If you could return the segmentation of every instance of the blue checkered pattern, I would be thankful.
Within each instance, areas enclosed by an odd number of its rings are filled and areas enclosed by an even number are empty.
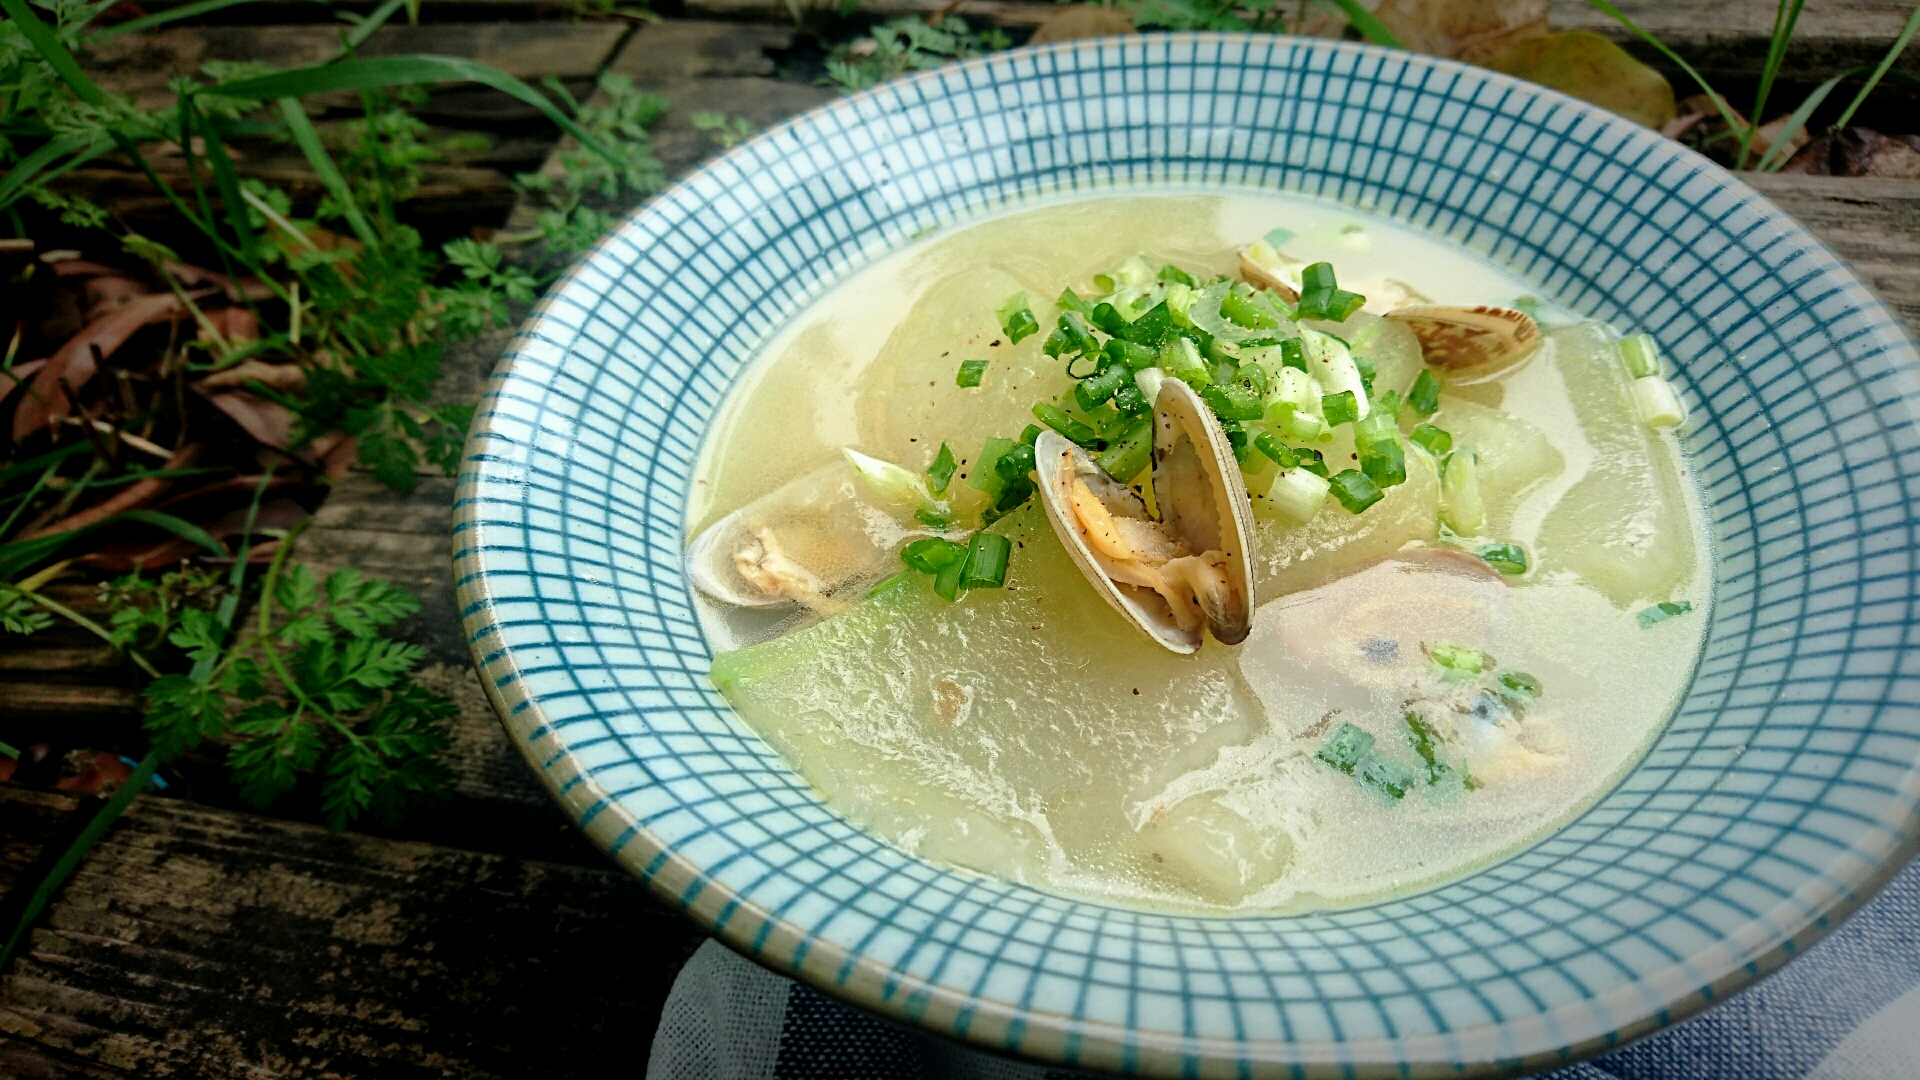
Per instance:
[[[1913,645],[1916,352],[1860,283],[1800,227],[1713,165],[1657,135],[1560,95],[1459,64],[1349,44],[1265,36],[1157,35],[1013,51],[882,86],[775,128],[721,158],[619,226],[555,288],[496,373],[465,456],[454,545],[463,615],[476,660],[507,727],[568,811],[606,851],[734,945],[835,995],[901,1021],[1046,1061],[1158,1076],[1420,1076],[1564,1064],[1689,1014],[1783,962],[1874,891],[1920,837],[1920,658]],[[1654,336],[1676,357],[1719,562],[1710,635],[1697,677],[1671,725],[1619,787],[1558,834],[1475,876],[1416,896],[1355,910],[1290,918],[1166,916],[1064,898],[911,858],[847,825],[730,711],[705,680],[709,657],[680,567],[684,504],[700,441],[721,400],[765,341],[839,280],[927,231],[1045,199],[1167,185],[1201,189],[1246,186],[1321,196],[1443,236],[1509,267],[1561,304]]]

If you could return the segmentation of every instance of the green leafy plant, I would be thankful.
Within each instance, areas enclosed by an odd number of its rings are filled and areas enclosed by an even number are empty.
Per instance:
[[[707,133],[721,150],[729,149],[751,137],[758,129],[748,118],[711,111],[694,111],[688,118],[695,129]]]
[[[875,26],[869,36],[834,48],[826,63],[828,80],[850,90],[862,89],[908,72],[932,69],[952,60],[969,58],[985,52],[1009,48],[1010,42],[1002,32],[993,28],[976,33],[959,17],[949,15],[924,21],[916,17],[903,17]]]

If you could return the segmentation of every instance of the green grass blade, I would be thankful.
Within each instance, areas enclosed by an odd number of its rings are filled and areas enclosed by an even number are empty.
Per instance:
[[[1735,132],[1742,132],[1746,127],[1727,106],[1723,97],[1689,64],[1658,39],[1639,27],[1615,6],[1607,0],[1586,0],[1590,5],[1610,17],[1650,45],[1678,67],[1705,91],[1729,129]]]
[[[1804,0],[1778,0],[1775,21],[1769,43],[1769,49],[1750,116],[1751,125],[1742,133],[1735,168],[1745,168],[1757,126],[1764,123],[1764,110],[1772,87],[1785,57],[1786,51],[1804,4]]]
[[[107,520],[131,520],[161,528],[203,548],[213,555],[223,557],[228,554],[226,547],[204,529],[176,516],[155,510],[136,509],[124,511]]]
[[[197,0],[169,10],[135,19],[91,32],[88,36],[90,41],[101,41],[125,34],[143,31],[175,21],[191,18],[243,3],[253,2],[253,0]],[[322,3],[326,0],[315,0]]]
[[[379,238],[360,209],[351,189],[323,145],[314,126],[295,96],[281,96],[278,102],[296,144],[300,146],[322,183],[341,207],[353,232],[369,248],[379,246]]]
[[[344,39],[342,55],[350,55],[369,37],[396,14],[406,4],[408,0],[386,0],[364,19],[359,21]]]
[[[201,114],[197,119],[205,142],[206,156],[224,205],[228,221],[241,251],[251,266],[258,251],[258,239],[253,230],[247,212],[247,206],[241,195],[239,180],[228,151],[216,130],[212,119]],[[190,107],[190,98],[181,100],[183,110]],[[254,264],[254,268],[258,274],[261,268]]]
[[[1371,43],[1392,48],[1405,48],[1388,28],[1377,19],[1374,14],[1355,0],[1332,0],[1365,40]]]
[[[49,141],[24,157],[0,179],[0,208],[7,206],[17,199],[27,183],[55,160],[66,155],[86,150],[94,145],[93,137],[82,134],[73,134]]]
[[[1917,5],[1907,21],[1902,31],[1880,63],[1835,124],[1835,129],[1844,128],[1909,44],[1920,29],[1920,5]]]
[[[1772,172],[1784,165],[1789,157],[1788,148],[1792,140],[1805,126],[1811,116],[1842,81],[1868,71],[1867,67],[1863,66],[1846,71],[1833,77],[1813,90],[1788,118],[1788,122],[1767,152],[1753,165],[1755,172]]]
[[[106,105],[106,96],[84,73],[71,53],[60,41],[54,31],[39,19],[24,0],[0,0],[0,10],[4,10],[24,35],[56,73],[84,103],[98,107]]]
[[[201,93],[252,99],[291,98],[309,94],[388,87],[396,85],[471,81],[489,86],[537,108],[570,135],[617,166],[623,162],[545,96],[523,82],[491,66],[459,58],[429,55],[405,55],[388,57],[347,60],[210,86]],[[0,0],[7,3],[18,3],[24,0]]]

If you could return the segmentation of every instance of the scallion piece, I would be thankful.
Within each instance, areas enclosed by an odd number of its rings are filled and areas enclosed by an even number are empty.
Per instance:
[[[995,313],[1003,331],[1008,337],[1011,344],[1016,344],[1039,330],[1039,324],[1031,309],[1029,298],[1024,291],[1009,298]]]
[[[1334,269],[1331,263],[1322,261],[1308,265],[1301,272],[1301,293],[1322,290],[1331,290],[1337,288],[1337,281]]]
[[[1241,422],[1230,418],[1218,418],[1237,464],[1244,466],[1254,453],[1250,438]]]
[[[1283,366],[1304,372],[1308,370],[1300,339],[1286,339],[1279,342],[1277,347],[1280,353]]]
[[[1128,340],[1144,346],[1157,348],[1179,332],[1168,305],[1163,301],[1126,326],[1123,336]]]
[[[1669,381],[1657,375],[1634,379],[1629,385],[1632,399],[1643,422],[1652,427],[1673,427],[1684,423],[1686,416],[1685,408]]]
[[[1426,767],[1428,782],[1437,784],[1453,773],[1453,768],[1439,757],[1438,749],[1440,740],[1437,731],[1416,712],[1408,712],[1405,716],[1405,722],[1410,731],[1409,738],[1415,751]]]
[[[1445,459],[1441,479],[1441,516],[1444,522],[1458,534],[1473,535],[1483,526],[1485,518],[1485,504],[1478,481],[1477,457],[1470,448],[1462,447],[1455,450]]]
[[[1106,450],[1096,456],[1096,464],[1110,476],[1122,483],[1130,482],[1148,466],[1152,451],[1152,420],[1139,420],[1119,438],[1112,441]]]
[[[1353,775],[1361,762],[1373,749],[1376,740],[1372,735],[1352,724],[1343,722],[1317,751],[1314,757],[1348,775]]]
[[[1682,601],[1664,602],[1653,605],[1639,612],[1636,617],[1639,624],[1643,629],[1648,628],[1678,616],[1689,613],[1692,609],[1691,601],[1681,600]]]
[[[1383,493],[1378,485],[1362,471],[1354,469],[1346,469],[1330,478],[1331,493],[1351,514],[1360,514],[1383,498]]]
[[[1331,489],[1330,481],[1301,466],[1283,468],[1265,493],[1265,499],[1289,517],[1301,522],[1311,521],[1319,514]]]
[[[949,445],[943,441],[933,462],[926,471],[931,493],[935,496],[944,496],[957,467],[956,459]]]
[[[1380,488],[1392,487],[1404,482],[1406,478],[1405,457],[1398,442],[1390,433],[1386,439],[1359,450],[1361,471]]]
[[[1020,437],[1020,442],[1030,447],[1034,445],[1039,435],[1043,429],[1039,425],[1029,424],[1023,430]]]
[[[1201,397],[1220,419],[1242,422],[1261,419],[1265,412],[1264,400],[1238,381],[1206,386],[1201,392]]]
[[[1005,482],[998,473],[997,466],[999,459],[1018,445],[1012,440],[1001,437],[989,437],[985,442],[982,449],[973,462],[967,483],[968,487],[983,492],[991,498],[997,499],[1005,487]]]
[[[1035,466],[1034,446],[1024,443],[1015,443],[1000,455],[995,461],[993,467],[995,471],[1004,482],[1012,484],[1025,479]]]
[[[1024,504],[1037,490],[1032,480],[1023,475],[1006,483],[995,502],[993,509],[995,520]],[[982,524],[990,524],[992,520],[984,520]]]
[[[1377,367],[1363,354],[1355,352],[1350,354],[1353,362],[1360,376],[1361,382],[1369,398],[1373,397],[1373,384],[1377,375]]]
[[[974,533],[967,545],[960,585],[966,589],[998,588],[1004,585],[1012,547],[1011,542],[1006,536],[981,530]]]
[[[1337,289],[1321,289],[1309,291],[1303,291],[1297,311],[1297,317],[1342,322],[1349,318],[1365,304],[1365,296],[1348,291]]]
[[[1517,701],[1538,698],[1543,691],[1542,685],[1537,678],[1528,673],[1510,669],[1501,669],[1496,676],[1496,691],[1504,697]]]
[[[915,510],[913,514],[914,519],[929,528],[944,530],[954,523],[951,514],[938,509],[923,506]]]
[[[1293,449],[1284,445],[1271,434],[1263,432],[1254,437],[1254,446],[1282,469],[1293,468],[1298,462],[1298,456]]]
[[[1246,329],[1278,329],[1280,320],[1270,309],[1232,291],[1228,291],[1222,299],[1219,315]]]
[[[963,388],[975,388],[979,386],[983,376],[989,365],[989,360],[977,360],[962,361],[956,376],[956,386]]]
[[[1616,350],[1629,376],[1636,379],[1658,376],[1663,373],[1658,347],[1649,334],[1637,334],[1621,339],[1616,345]]]
[[[1234,380],[1252,392],[1256,398],[1264,399],[1269,391],[1270,380],[1265,368],[1257,362],[1244,362],[1239,365],[1234,374]]]
[[[1438,397],[1441,390],[1441,383],[1430,369],[1422,369],[1408,393],[1406,403],[1422,416],[1431,416],[1439,409]]]
[[[1212,381],[1209,369],[1192,340],[1183,336],[1168,341],[1159,354],[1159,367],[1172,377],[1178,378],[1197,390],[1205,388]]]
[[[1109,362],[1093,375],[1077,383],[1073,391],[1074,398],[1083,410],[1090,412],[1113,397],[1118,390],[1132,381],[1132,371],[1125,364]]]
[[[1483,671],[1489,661],[1488,655],[1475,648],[1444,643],[1434,643],[1428,650],[1433,662],[1442,669],[1443,676],[1450,681],[1460,681],[1475,678]]]
[[[911,569],[926,573],[937,574],[953,562],[963,557],[968,549],[964,545],[940,537],[928,537],[913,541],[904,546],[900,553],[901,561]]]
[[[1075,420],[1062,410],[1052,405],[1042,402],[1031,407],[1034,417],[1072,442],[1090,449],[1095,448],[1099,442],[1097,434],[1085,424]]]
[[[1092,311],[1087,316],[1087,320],[1095,327],[1110,335],[1117,335],[1123,331],[1128,324],[1128,320],[1110,303],[1102,302],[1095,305]]]
[[[959,594],[966,563],[964,555],[966,548],[961,548],[962,554],[945,565],[936,573],[934,580],[934,591],[949,602],[957,600]]]
[[[1157,364],[1158,354],[1156,350],[1116,336],[1103,347],[1104,354],[1114,362],[1121,363],[1134,372]]]
[[[1114,406],[1123,414],[1133,416],[1143,415],[1151,411],[1153,403],[1149,403],[1137,385],[1137,375],[1116,391],[1112,399]]]
[[[1167,264],[1162,266],[1158,273],[1158,280],[1165,282],[1181,284],[1190,288],[1199,286],[1198,280],[1188,273],[1178,267],[1171,264]]]
[[[1528,561],[1524,550],[1518,545],[1510,543],[1500,543],[1485,546],[1478,549],[1477,553],[1480,558],[1502,574],[1509,575],[1524,575],[1528,568]]]
[[[1064,290],[1056,302],[1056,306],[1065,310],[1086,314],[1091,311],[1092,305],[1078,296],[1072,289],[1068,288]]]
[[[1400,800],[1418,783],[1419,775],[1400,762],[1377,755],[1370,755],[1363,763],[1355,777],[1363,787],[1395,800]]]
[[[1432,424],[1424,422],[1415,426],[1408,436],[1408,440],[1418,446],[1437,459],[1442,458],[1452,449],[1452,439],[1450,433]]]
[[[1093,336],[1084,318],[1078,313],[1071,311],[1063,311],[1057,321],[1057,331],[1065,340],[1066,350],[1082,354],[1097,353],[1100,349],[1100,344]]]
[[[1323,396],[1321,400],[1323,418],[1329,426],[1336,426],[1343,423],[1350,423],[1360,418],[1356,394],[1351,391],[1342,391],[1338,393]]]

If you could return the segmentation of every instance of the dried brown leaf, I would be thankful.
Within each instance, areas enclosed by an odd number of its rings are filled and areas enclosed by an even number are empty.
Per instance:
[[[1089,5],[1077,5],[1062,9],[1040,25],[1029,40],[1030,44],[1109,36],[1134,34],[1138,32],[1130,18],[1121,12]]]
[[[1521,41],[1548,34],[1548,0],[1384,0],[1373,13],[1407,49],[1432,55],[1480,62],[1508,50]]]
[[[52,417],[67,415],[72,407],[62,383],[77,390],[93,377],[97,368],[96,356],[108,357],[142,327],[179,318],[185,314],[185,308],[172,292],[137,297],[88,325],[53,354],[35,376],[26,397],[21,400],[14,415],[13,440],[18,443],[46,426]],[[196,298],[210,294],[208,289],[191,295]]]
[[[1675,118],[1677,110],[1672,88],[1663,76],[1640,62],[1607,38],[1585,31],[1568,31],[1530,38],[1485,61],[1485,66],[1560,91],[1655,129]]]

